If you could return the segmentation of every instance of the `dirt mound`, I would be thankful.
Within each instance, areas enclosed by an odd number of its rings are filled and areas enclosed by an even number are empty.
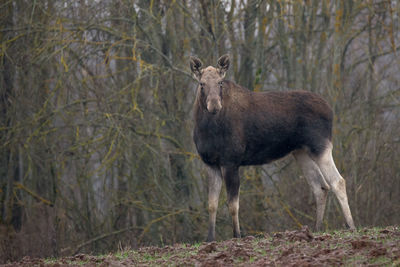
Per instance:
[[[379,266],[386,265],[400,266],[400,227],[389,227],[382,229],[362,229],[355,231],[337,231],[330,233],[312,233],[305,227],[300,230],[282,232],[257,237],[249,236],[239,239],[233,239],[220,242],[189,244],[179,244],[163,247],[147,247],[136,250],[129,250],[107,255],[95,256],[82,254],[56,259],[37,259],[26,257],[20,261],[7,264],[5,266],[104,266],[187,266],[287,266],[305,266],[348,265],[352,266],[365,265]]]

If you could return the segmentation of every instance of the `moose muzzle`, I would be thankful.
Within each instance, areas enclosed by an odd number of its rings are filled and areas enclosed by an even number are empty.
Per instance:
[[[207,99],[207,109],[209,113],[215,114],[219,112],[222,108],[221,100],[220,97],[216,96],[209,96]]]

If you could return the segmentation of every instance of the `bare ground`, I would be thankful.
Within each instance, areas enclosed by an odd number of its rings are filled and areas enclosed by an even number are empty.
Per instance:
[[[38,259],[27,257],[18,262],[9,263],[2,266],[336,266],[340,265],[349,266],[400,266],[400,226],[394,226],[383,228],[366,228],[353,231],[342,230],[329,233],[311,233],[307,227],[300,230],[281,232],[270,235],[256,236],[249,236],[239,239],[233,239],[219,242],[188,244],[176,244],[172,246],[158,247],[146,247],[135,250],[127,250],[107,255],[95,256],[83,254],[55,259]]]

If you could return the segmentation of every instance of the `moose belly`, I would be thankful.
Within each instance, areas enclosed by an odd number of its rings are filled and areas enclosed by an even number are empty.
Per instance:
[[[265,164],[277,159],[284,157],[292,151],[301,147],[301,143],[288,139],[258,139],[257,141],[253,140],[244,145],[240,142],[235,142],[236,139],[232,138],[227,138],[223,136],[214,136],[211,138],[198,138],[198,136],[194,136],[194,140],[196,145],[197,150],[202,160],[207,164],[211,166],[238,165],[236,166],[253,165],[260,165]]]
[[[259,165],[266,164],[277,159],[281,158],[285,156],[294,150],[299,148],[299,145],[295,143],[289,141],[282,140],[278,142],[269,142],[257,144],[252,144],[247,146],[244,154],[241,161],[241,165]]]

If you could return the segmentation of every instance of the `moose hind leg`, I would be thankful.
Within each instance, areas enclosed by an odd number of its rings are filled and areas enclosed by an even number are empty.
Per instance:
[[[329,186],[325,180],[318,166],[307,153],[305,150],[300,150],[293,153],[294,156],[297,162],[300,166],[304,175],[305,175],[307,181],[313,192],[316,202],[316,215],[317,215],[315,228],[317,232],[322,230],[322,223],[325,210],[327,197],[329,189]]]
[[[208,233],[207,242],[210,242],[215,240],[215,233],[216,217],[218,206],[219,197],[221,189],[222,183],[222,177],[220,168],[212,168],[208,167],[208,199],[209,221],[209,226]]]
[[[335,165],[332,155],[332,144],[329,142],[327,147],[323,153],[314,159],[315,160],[324,176],[331,187],[340,204],[342,210],[347,224],[350,229],[355,229],[355,227],[351,212],[349,207],[347,194],[346,191],[346,183],[344,178],[340,174]]]
[[[232,216],[233,230],[233,238],[240,238],[239,214],[239,197],[240,185],[239,172],[238,167],[230,167],[228,168],[223,168],[222,173],[225,180],[226,187],[228,200],[228,204],[230,215]]]

